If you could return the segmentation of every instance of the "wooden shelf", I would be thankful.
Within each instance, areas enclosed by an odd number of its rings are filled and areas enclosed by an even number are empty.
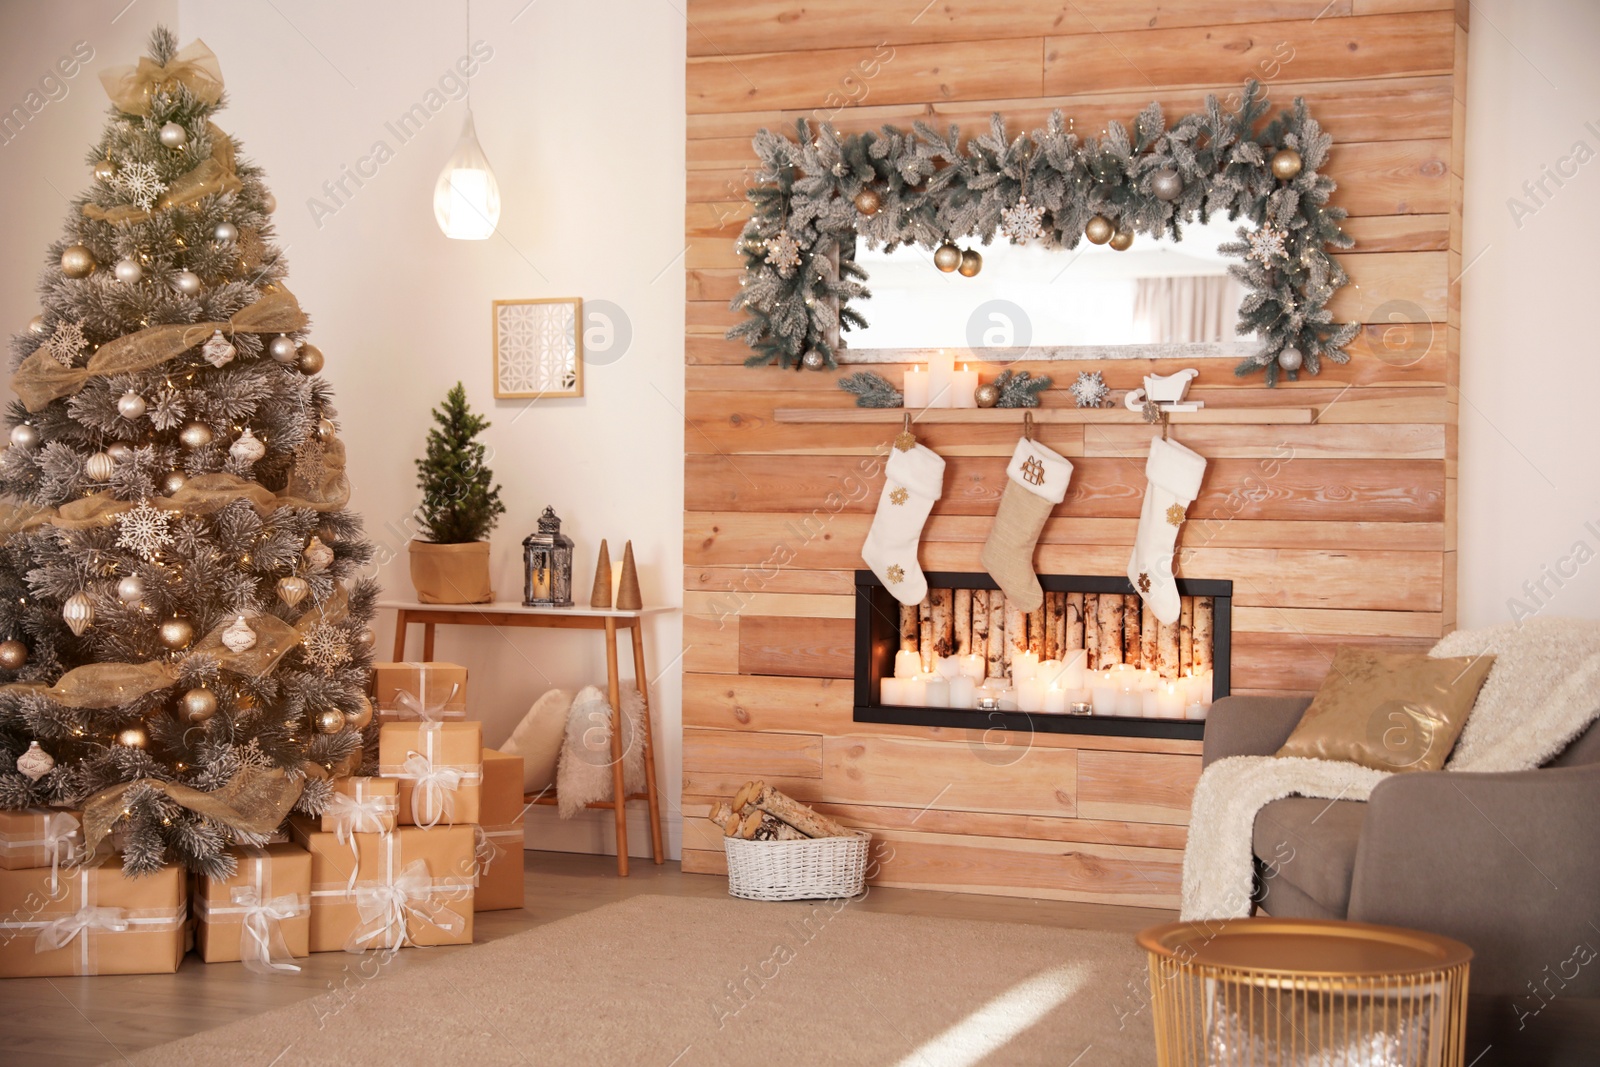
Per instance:
[[[999,408],[983,409],[961,408],[922,409],[911,412],[913,424],[983,424],[1020,422],[1024,412],[1031,413],[1036,424],[1059,423],[1145,424],[1141,414],[1124,408],[1052,408]],[[1309,407],[1281,408],[1205,408],[1192,412],[1173,412],[1168,416],[1172,425],[1309,425],[1315,421],[1316,409]],[[907,413],[905,408],[776,408],[774,418],[777,423],[806,424],[899,424]]]

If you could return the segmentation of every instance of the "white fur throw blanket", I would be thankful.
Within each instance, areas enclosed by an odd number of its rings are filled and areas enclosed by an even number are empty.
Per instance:
[[[611,739],[612,710],[603,692],[595,686],[587,686],[579,692],[569,711],[566,732],[559,758],[556,786],[559,814],[564,818],[570,818],[592,801],[614,800]],[[643,698],[635,688],[622,693],[623,713],[623,763],[625,792],[634,793],[644,790],[646,784],[643,745]]]
[[[1536,768],[1552,758],[1589,727],[1600,712],[1600,623],[1585,620],[1535,619],[1523,623],[1449,634],[1429,652],[1434,657],[1497,656],[1445,768],[1451,771],[1503,772]],[[1189,834],[1184,857],[1181,918],[1192,921],[1245,917],[1250,913],[1253,872],[1252,832],[1257,812],[1268,803],[1290,795],[1337,800],[1366,800],[1387,773],[1345,762],[1265,756],[1241,756],[1219,760],[1203,772],[1192,801]]]

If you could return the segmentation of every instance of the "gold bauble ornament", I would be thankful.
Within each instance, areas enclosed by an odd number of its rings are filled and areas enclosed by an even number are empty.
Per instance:
[[[1116,251],[1125,251],[1133,245],[1134,235],[1132,231],[1125,229],[1118,229],[1110,239],[1109,246]]]
[[[97,180],[108,183],[116,177],[117,173],[116,166],[108,159],[96,161],[92,170],[93,177]]]
[[[186,721],[193,724],[203,723],[213,717],[218,709],[218,698],[212,690],[202,687],[189,689],[179,700],[179,709],[181,717]]]
[[[875,215],[881,209],[882,201],[880,194],[874,188],[868,187],[861,190],[854,199],[855,206],[860,213],[867,216]]]
[[[117,734],[116,743],[124,747],[135,749],[143,749],[149,744],[149,738],[144,726],[134,725],[123,729]]]
[[[992,408],[996,406],[1000,397],[1000,389],[992,383],[985,383],[978,386],[975,391],[975,402],[979,408]]]
[[[337,430],[336,426],[332,420],[327,418],[323,418],[319,420],[316,433],[318,439],[325,442],[333,438],[336,434]]]
[[[323,355],[315,345],[307,343],[302,345],[299,350],[298,367],[301,372],[308,375],[314,375],[322,371],[325,361]]]
[[[1299,152],[1291,148],[1284,148],[1275,153],[1272,157],[1270,166],[1273,174],[1278,180],[1289,181],[1296,177],[1301,171],[1303,164],[1302,158]]]
[[[170,496],[175,494],[183,488],[187,481],[187,475],[181,471],[172,471],[165,476],[162,483],[162,488],[166,495]]]
[[[1094,215],[1085,226],[1085,237],[1093,244],[1102,245],[1110,241],[1116,230],[1110,220],[1101,215]]]
[[[124,442],[116,442],[105,447],[105,452],[116,462],[120,463],[130,460],[134,454],[131,446]]]
[[[64,620],[75,636],[80,636],[92,626],[95,614],[93,604],[85,593],[80,592],[69,598],[63,605],[62,614]]]
[[[173,617],[163,621],[159,626],[158,635],[163,646],[172,650],[178,650],[187,647],[194,637],[194,625],[187,619],[180,617]]]
[[[30,320],[28,324],[28,330],[32,335],[39,336],[45,336],[47,332],[42,315],[35,315]]]
[[[279,580],[277,584],[277,594],[291,608],[296,606],[309,594],[309,584],[303,579],[296,576],[288,576]]]
[[[93,482],[102,483],[109,480],[115,471],[116,461],[106,452],[99,452],[89,457],[85,464],[85,473]]]
[[[211,444],[214,435],[211,429],[203,423],[197,422],[189,422],[180,433],[179,440],[183,447],[190,450],[196,450]]]
[[[60,265],[63,272],[69,278],[80,279],[86,277],[96,269],[96,262],[88,249],[79,243],[65,248],[60,256]]]
[[[344,714],[336,708],[323,708],[315,714],[315,726],[318,731],[327,734],[336,734],[344,728],[346,720]]]
[[[360,730],[370,724],[374,713],[371,701],[364,696],[360,698],[361,703],[359,709],[353,712],[345,712],[344,717],[346,722],[353,728]]]
[[[371,627],[363,627],[358,632],[356,636],[356,640],[359,645],[364,648],[370,649],[375,646],[376,635]]]
[[[933,256],[934,264],[940,271],[948,273],[956,270],[962,263],[962,251],[951,243],[947,241],[937,248]]]
[[[965,277],[974,277],[981,271],[983,261],[981,254],[971,248],[962,252],[958,269],[960,274]]]
[[[275,213],[277,203],[274,194],[269,191],[263,191],[262,202],[264,212],[268,214]]]
[[[16,640],[8,640],[0,643],[0,668],[13,671],[18,670],[27,663],[29,656],[29,650],[23,642]]]

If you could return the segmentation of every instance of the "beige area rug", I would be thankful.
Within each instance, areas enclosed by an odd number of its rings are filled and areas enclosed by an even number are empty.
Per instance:
[[[941,1067],[983,1063],[1089,1067],[1152,1064],[1154,1046],[1142,956],[1126,934],[868,913],[845,902],[769,903],[640,896],[417,966],[410,965],[429,950],[405,950],[403,967],[352,955],[348,982],[321,997],[135,1054],[132,1064],[272,1065],[381,1064],[562,1065],[617,1064],[675,1067],[709,1064],[754,1067],[799,1064]]]

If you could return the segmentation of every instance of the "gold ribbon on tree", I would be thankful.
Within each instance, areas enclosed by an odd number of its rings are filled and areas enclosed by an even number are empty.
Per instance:
[[[99,844],[107,837],[116,821],[124,815],[127,793],[142,786],[164,794],[179,805],[234,830],[263,837],[276,831],[304,789],[304,778],[297,776],[292,778],[281,768],[261,769],[245,766],[227,783],[215,791],[205,792],[177,783],[151,778],[142,778],[108,787],[88,798],[83,805],[86,862],[91,862]]]
[[[149,114],[153,97],[160,92],[171,92],[181,85],[199,102],[209,105],[217,103],[221,98],[223,86],[220,64],[215,54],[203,41],[196,39],[178,51],[166,65],[158,64],[148,57],[141,57],[136,66],[121,65],[104,70],[98,75],[112,103],[123,113],[142,116]]]
[[[284,333],[301,329],[309,322],[292,293],[280,284],[224,322],[154,325],[100,345],[83,368],[64,367],[41,348],[24,359],[12,379],[12,388],[30,412],[38,412],[54,400],[78,393],[92,377],[140,372],[160,366],[209,338],[213,332]]]
[[[209,195],[239,192],[243,186],[235,171],[235,154],[233,142],[220,128],[208,122],[207,127],[213,143],[211,154],[188,172],[175,179],[156,203],[155,210],[165,210],[195,203]],[[85,217],[116,223],[144,221],[154,216],[154,210],[146,210],[132,204],[123,204],[105,208],[93,203],[85,203],[80,210]]]

